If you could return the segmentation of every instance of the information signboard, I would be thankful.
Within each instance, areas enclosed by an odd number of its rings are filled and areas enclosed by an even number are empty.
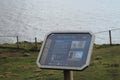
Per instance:
[[[46,68],[44,69],[49,68],[53,69],[74,70],[81,70],[88,66],[90,61],[91,53],[93,45],[94,37],[94,35],[90,32],[54,32],[52,33],[51,33],[47,35],[45,40],[43,44],[37,60],[37,63],[40,68]]]

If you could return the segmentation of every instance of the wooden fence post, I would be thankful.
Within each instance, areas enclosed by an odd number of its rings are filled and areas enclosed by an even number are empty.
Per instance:
[[[37,46],[37,38],[35,36],[35,45],[36,51],[38,47]]]
[[[16,36],[17,42],[17,48],[19,48],[19,41],[18,36]]]
[[[111,30],[109,30],[109,39],[110,45],[112,45],[112,41]]]

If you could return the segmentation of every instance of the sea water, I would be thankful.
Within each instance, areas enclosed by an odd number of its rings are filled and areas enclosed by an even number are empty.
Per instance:
[[[0,43],[12,43],[16,42],[16,37],[13,36],[17,36],[19,37],[19,41],[34,41],[34,38],[37,37],[38,41],[43,41],[46,34],[52,31],[91,31],[94,33],[105,31],[105,32],[97,34],[95,34],[96,38],[95,43],[100,44],[109,43],[109,34],[108,30],[119,28],[120,25],[120,9],[119,0],[109,1],[111,0],[83,0],[58,0],[1,0],[0,5],[0,36],[4,36],[2,37],[0,37]],[[119,43],[120,41],[120,36],[119,38],[120,31],[119,29],[118,30],[112,31],[112,39],[114,43]],[[7,37],[10,36],[12,37]]]

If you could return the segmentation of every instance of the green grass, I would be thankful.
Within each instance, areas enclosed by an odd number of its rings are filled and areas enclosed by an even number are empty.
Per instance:
[[[37,51],[31,50],[33,43],[22,43],[20,44],[25,46],[19,49],[15,48],[15,44],[7,44],[0,45],[0,80],[63,80],[63,71],[61,70],[51,70],[39,69],[37,65],[36,64],[36,60],[39,52]],[[108,46],[110,45],[95,45],[94,48],[90,65],[88,68],[82,71],[74,71],[74,80],[120,80],[120,45]],[[25,56],[24,53],[26,52],[30,53],[30,56]],[[41,46],[40,43],[39,46]],[[13,46],[12,48],[10,47]],[[7,45],[7,47],[5,46]]]

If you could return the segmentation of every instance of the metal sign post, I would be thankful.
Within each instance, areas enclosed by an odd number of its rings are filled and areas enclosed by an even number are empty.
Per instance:
[[[73,80],[73,71],[68,70],[64,70],[64,80]]]

